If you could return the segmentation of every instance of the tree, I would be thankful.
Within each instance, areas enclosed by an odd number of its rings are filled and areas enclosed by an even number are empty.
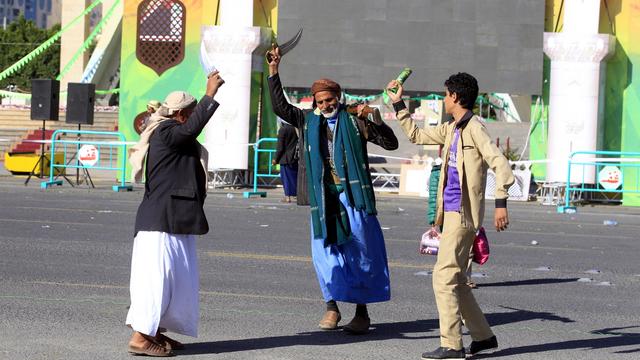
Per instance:
[[[27,20],[21,15],[4,30],[0,29],[0,71],[5,70],[41,44],[60,30],[60,25],[56,25],[49,29],[42,29],[37,27],[34,22]],[[24,90],[30,91],[32,78],[50,78],[54,79],[59,73],[60,61],[60,42],[56,41],[53,45],[6,79],[0,81],[0,89],[4,89],[10,85],[15,85]]]

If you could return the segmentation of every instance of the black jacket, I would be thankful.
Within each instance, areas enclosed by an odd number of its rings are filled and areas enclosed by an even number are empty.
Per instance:
[[[200,161],[200,145],[196,139],[219,105],[213,98],[205,95],[196,106],[192,114],[184,124],[172,119],[162,122],[151,136],[146,162],[145,177],[145,193],[136,215],[135,234],[139,231],[158,231],[173,234],[190,234],[197,235],[207,233],[209,229],[203,208],[206,192],[206,173]]]
[[[275,162],[284,165],[292,165],[298,162],[298,136],[295,128],[289,124],[283,123],[278,133],[277,138],[278,139],[275,157]]]
[[[308,205],[308,186],[306,176],[306,166],[304,157],[302,153],[305,146],[304,133],[305,112],[290,104],[286,99],[284,95],[281,82],[278,74],[268,77],[271,99],[274,112],[281,118],[290,124],[298,128],[300,136],[299,143],[300,154],[298,164],[297,205]],[[366,120],[357,119],[357,124],[364,141],[371,142],[387,150],[394,150],[398,148],[398,140],[390,127],[384,123],[378,125]],[[321,136],[327,133],[325,131],[320,131]],[[369,165],[368,160],[366,165],[368,170]]]

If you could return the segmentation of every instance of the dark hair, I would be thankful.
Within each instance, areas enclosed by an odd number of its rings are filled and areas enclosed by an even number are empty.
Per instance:
[[[471,75],[467,73],[459,73],[450,76],[444,83],[445,87],[448,89],[449,93],[455,93],[457,96],[457,102],[464,108],[468,110],[472,110],[478,95],[479,90],[477,80]]]

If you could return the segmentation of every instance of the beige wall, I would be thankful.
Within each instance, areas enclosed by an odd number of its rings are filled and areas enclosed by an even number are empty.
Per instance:
[[[64,68],[70,61],[76,52],[85,40],[89,33],[89,19],[86,15],[84,19],[76,23],[72,29],[63,33],[61,41],[61,49],[60,72],[62,72]],[[62,3],[61,14],[62,28],[78,16],[92,2],[89,0],[64,0]],[[61,79],[60,90],[65,91],[69,82],[78,82],[82,79],[83,72],[90,56],[86,51],[67,73],[65,77]]]

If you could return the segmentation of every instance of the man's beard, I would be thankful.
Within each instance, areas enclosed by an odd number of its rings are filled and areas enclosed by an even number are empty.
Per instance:
[[[322,111],[321,112],[324,117],[328,119],[334,118],[337,114],[338,112],[338,108],[337,106],[330,112],[325,112],[324,110]]]

